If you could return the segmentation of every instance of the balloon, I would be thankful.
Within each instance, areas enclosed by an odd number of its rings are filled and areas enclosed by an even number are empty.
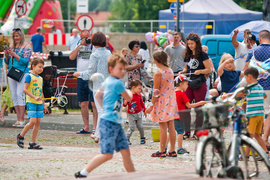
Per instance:
[[[259,71],[259,75],[258,79],[267,79],[269,76],[270,75],[269,72],[261,67],[262,63],[261,66],[258,61],[257,62],[253,56],[251,60],[250,59],[249,67],[253,67],[257,69]],[[267,66],[267,62],[266,64],[263,64]]]
[[[155,35],[154,31],[151,35],[151,39],[154,44],[154,39],[156,35]]]
[[[152,32],[149,32],[145,34],[145,38],[148,42],[153,43],[152,38],[151,40]]]
[[[159,46],[158,41],[158,36],[155,36],[154,39],[154,43],[158,46]]]
[[[160,38],[159,38],[158,42],[159,46],[163,46],[164,43],[168,45],[168,39],[166,37],[162,37]]]

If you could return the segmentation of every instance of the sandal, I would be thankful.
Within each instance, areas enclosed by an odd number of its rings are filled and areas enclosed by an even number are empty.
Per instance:
[[[39,145],[38,145],[35,143],[31,144],[30,142],[29,145],[28,149],[37,149],[39,150],[44,149]]]
[[[190,134],[189,133],[185,133],[183,136],[183,140],[185,140],[189,138],[190,136]]]
[[[243,161],[244,160],[242,156],[241,155],[238,159],[239,161]],[[249,161],[249,156],[246,156],[246,160]]]
[[[23,143],[24,138],[22,137],[20,137],[20,132],[17,136],[17,144],[20,148],[24,148],[24,141]]]
[[[81,130],[76,132],[76,134],[90,134],[91,132],[86,131],[82,128]]]
[[[167,155],[165,156],[170,157],[177,157],[177,155],[175,151],[167,153]]]
[[[152,154],[151,157],[166,157],[166,152],[161,152],[157,151],[157,152]]]
[[[190,139],[197,140],[199,140],[199,137],[198,136],[194,134]]]

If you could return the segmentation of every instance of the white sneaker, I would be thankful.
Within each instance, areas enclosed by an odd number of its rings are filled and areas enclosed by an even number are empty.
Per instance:
[[[24,121],[20,121],[18,125],[16,126],[19,127],[24,127],[25,126],[25,122]]]
[[[20,123],[21,122],[17,121],[11,126],[17,127],[16,126],[20,125]]]

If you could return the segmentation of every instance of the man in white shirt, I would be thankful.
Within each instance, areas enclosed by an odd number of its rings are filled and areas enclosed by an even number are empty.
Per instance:
[[[62,33],[60,29],[57,29],[54,25],[52,28],[53,33],[56,34],[61,34]]]
[[[84,128],[80,129],[82,130],[76,132],[76,134],[90,134],[89,119],[89,112],[88,108],[89,104],[89,99],[90,99],[92,107],[93,113],[93,129],[95,129],[97,122],[97,110],[94,102],[93,93],[89,88],[88,85],[88,79],[87,81],[83,80],[80,76],[77,79],[77,92],[78,102],[80,102],[81,108],[81,112],[84,124]],[[90,32],[87,30],[82,30],[81,33],[81,38],[77,44],[77,47],[71,52],[69,56],[70,60],[75,60],[77,57],[77,71],[80,72],[86,71],[88,68],[90,57],[91,56],[93,47],[90,40]]]
[[[78,41],[80,40],[80,36],[78,35],[78,31],[77,29],[73,29],[72,31],[72,35],[68,40],[67,47],[68,45],[68,50],[73,51],[77,46]]]
[[[245,63],[248,51],[251,49],[255,47],[257,47],[256,40],[256,36],[252,34],[252,36],[251,33],[251,31],[247,29],[244,32],[244,41],[242,42],[238,42],[237,39],[237,35],[239,32],[239,30],[235,28],[234,33],[231,39],[233,46],[235,49],[235,58],[237,58],[235,61],[235,69],[238,70],[242,71],[245,65]],[[250,38],[249,39],[249,34],[250,36],[251,35]],[[255,36],[255,41],[254,39]]]

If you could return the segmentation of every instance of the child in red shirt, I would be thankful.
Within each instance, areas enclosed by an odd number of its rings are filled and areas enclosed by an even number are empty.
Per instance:
[[[196,103],[190,104],[188,98],[184,92],[185,91],[187,90],[188,86],[188,81],[192,81],[187,78],[187,77],[183,75],[179,75],[174,79],[176,98],[178,109],[179,111],[184,110],[188,108],[193,108],[195,107],[204,105],[206,103],[205,101],[201,101]],[[178,148],[177,152],[178,154],[182,154],[189,153],[189,152],[185,150],[182,146],[183,136],[184,131],[184,127],[183,120],[181,120],[181,116],[179,119],[175,119],[174,121],[175,127],[176,132],[177,130],[178,136]]]
[[[130,85],[131,89],[132,94],[133,92],[133,97],[131,101],[129,102],[125,101],[124,100],[123,105],[125,108],[128,104],[128,108],[127,112],[129,115],[129,128],[127,132],[127,138],[129,142],[129,145],[131,145],[130,138],[135,128],[136,125],[138,129],[139,130],[141,139],[141,144],[145,144],[146,143],[144,135],[144,130],[142,120],[142,112],[143,112],[145,117],[147,116],[145,112],[145,106],[143,102],[142,97],[140,93],[142,89],[142,84],[140,80],[133,80]]]

